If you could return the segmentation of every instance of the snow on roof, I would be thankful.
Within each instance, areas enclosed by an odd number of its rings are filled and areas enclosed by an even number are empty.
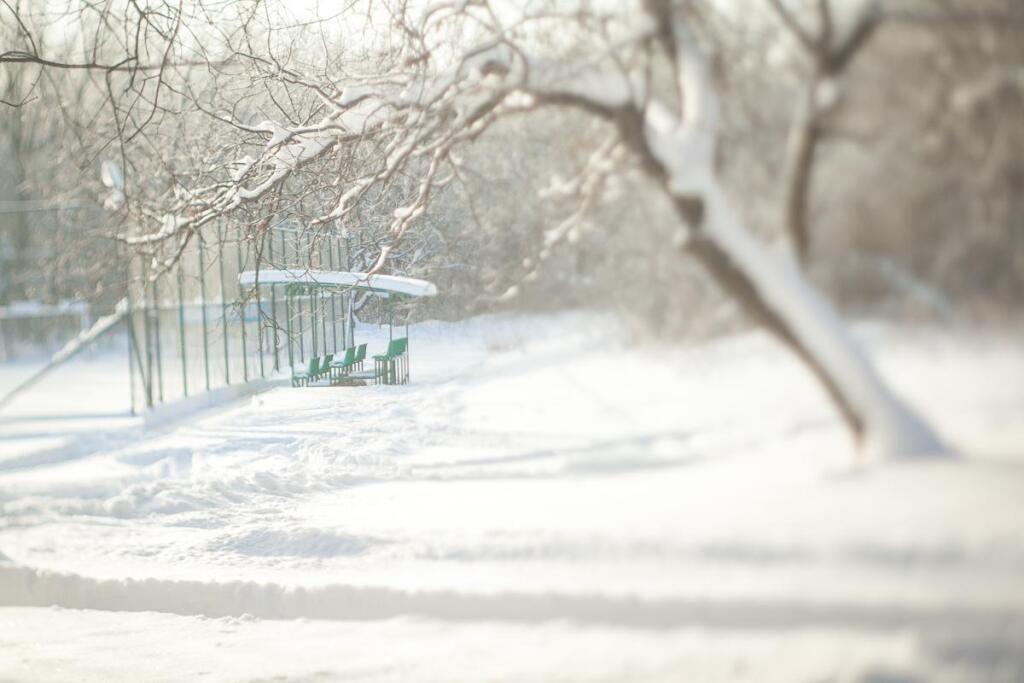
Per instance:
[[[377,293],[392,293],[415,297],[434,296],[438,293],[434,284],[424,280],[392,275],[369,275],[365,273],[338,271],[325,271],[300,269],[290,270],[266,270],[242,272],[239,276],[239,283],[243,286],[251,286],[258,285],[299,284],[312,286],[349,288],[365,290]]]

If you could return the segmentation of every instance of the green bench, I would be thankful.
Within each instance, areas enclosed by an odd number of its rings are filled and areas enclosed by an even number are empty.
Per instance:
[[[332,379],[347,373],[350,368],[354,366],[356,350],[355,347],[350,347],[345,350],[345,353],[341,360],[332,362],[330,366],[331,374]]]
[[[373,356],[374,364],[374,381],[379,384],[404,384],[408,382],[408,341],[406,337],[391,340],[384,354]]]
[[[408,362],[408,339],[404,337],[390,341],[384,354],[373,356],[374,364],[373,372],[361,372],[366,356],[367,343],[347,348],[341,360],[334,361],[334,354],[311,358],[306,369],[292,373],[292,387],[305,387],[324,377],[328,377],[332,382],[336,379],[359,379],[372,380],[377,384],[407,384],[409,379]]]
[[[354,369],[358,370],[362,368],[362,365],[366,355],[366,343],[353,347],[347,348],[341,361],[336,361],[330,364],[331,377],[335,378],[348,375]]]
[[[291,381],[293,387],[297,387],[308,386],[310,381],[313,381],[319,377],[320,373],[320,357],[312,357],[306,370],[297,372],[293,371]]]
[[[333,354],[328,354],[323,357],[312,357],[306,369],[292,373],[292,386],[296,387],[309,386],[310,382],[315,381],[323,377],[331,375],[331,369],[333,358]]]

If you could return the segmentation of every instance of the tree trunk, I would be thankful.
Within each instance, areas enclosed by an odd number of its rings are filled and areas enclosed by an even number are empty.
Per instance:
[[[761,324],[801,359],[819,380],[833,401],[859,448],[874,455],[889,458],[952,455],[951,451],[927,424],[888,389],[828,303],[804,279],[795,265],[772,253],[740,224],[721,188],[715,184],[700,196],[679,195],[666,188],[671,195],[678,214],[693,230],[693,237],[682,247],[703,265],[718,284],[756,321]]]
[[[806,364],[828,393],[860,450],[884,458],[954,455],[952,451],[927,424],[889,390],[830,305],[803,276],[796,264],[770,251],[740,221],[711,168],[701,168],[701,162],[685,154],[673,154],[657,147],[666,142],[646,133],[642,114],[629,107],[618,110],[615,120],[623,141],[638,154],[642,169],[664,190],[690,234],[682,248],[696,258],[721,288],[729,294],[752,319],[762,325]],[[687,163],[675,166],[675,177],[664,160],[687,159]]]
[[[821,136],[821,129],[814,99],[818,82],[816,78],[810,85],[797,115],[797,121],[790,135],[788,146],[784,182],[785,187],[783,224],[789,235],[800,262],[805,268],[809,262],[810,240],[807,219],[808,208],[810,200],[811,182],[816,150]]]

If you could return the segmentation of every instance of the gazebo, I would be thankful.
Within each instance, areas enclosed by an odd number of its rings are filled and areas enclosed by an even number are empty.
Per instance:
[[[390,302],[398,299],[436,296],[437,287],[428,281],[400,276],[341,271],[326,271],[305,269],[244,271],[238,276],[241,287],[283,286],[285,293],[285,313],[287,334],[291,337],[292,302],[298,296],[315,293],[338,293],[365,292],[388,300],[389,343],[385,353],[373,356],[374,368],[371,372],[362,370],[366,355],[366,344],[355,345],[346,343],[343,358],[335,359],[335,353],[311,357],[308,366],[301,370],[296,370],[292,350],[289,344],[289,363],[293,386],[364,384],[369,381],[380,384],[405,384],[409,378],[408,349],[408,321],[405,326],[405,337],[394,338],[394,308]]]

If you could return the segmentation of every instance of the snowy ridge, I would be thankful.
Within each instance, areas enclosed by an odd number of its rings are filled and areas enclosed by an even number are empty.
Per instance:
[[[100,580],[76,575],[42,571],[0,563],[0,606],[58,606],[66,608],[132,612],[151,611],[212,618],[249,616],[268,619],[380,620],[406,615],[449,621],[490,620],[540,622],[554,620],[648,628],[667,628],[698,625],[740,628],[787,628],[834,624],[866,628],[940,627],[953,622],[966,629],[989,630],[1011,624],[1024,630],[1024,607],[994,606],[986,609],[968,605],[902,606],[798,601],[645,599],[602,594],[506,593],[471,593],[455,591],[404,591],[384,587],[341,585],[287,587],[279,584],[238,581],[224,583],[147,579]]]

